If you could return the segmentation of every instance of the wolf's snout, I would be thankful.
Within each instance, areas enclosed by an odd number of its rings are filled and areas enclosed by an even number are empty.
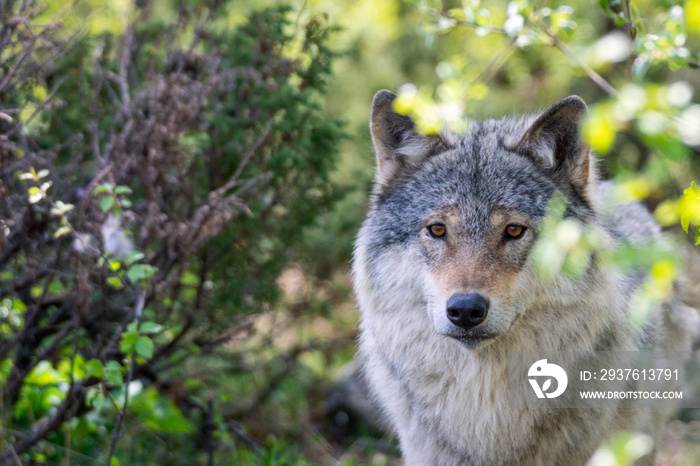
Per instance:
[[[447,304],[447,318],[455,325],[466,330],[470,329],[478,325],[484,321],[488,312],[489,302],[485,297],[478,293],[458,293],[451,296]]]

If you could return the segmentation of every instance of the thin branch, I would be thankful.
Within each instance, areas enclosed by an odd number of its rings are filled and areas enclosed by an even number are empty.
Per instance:
[[[31,54],[34,48],[34,44],[36,40],[36,36],[34,36],[30,42],[26,44],[22,53],[21,57],[16,60],[13,65],[0,84],[0,95],[2,95],[5,87],[7,87],[15,73],[19,70],[21,66],[24,62]]]
[[[622,0],[623,14],[625,18],[625,23],[627,31],[630,37],[633,41],[636,37],[637,32],[633,22],[631,14],[630,1],[628,0]]]
[[[578,57],[569,49],[568,45],[561,41],[545,27],[539,24],[535,24],[536,28],[545,34],[551,40],[552,44],[571,60],[575,62],[586,74],[592,81],[608,94],[617,95],[618,91],[604,78]],[[502,28],[484,28],[474,23],[462,21],[450,18],[459,25],[475,28],[481,28],[486,30],[491,33],[506,34]],[[629,33],[633,35],[632,26],[627,27]],[[510,45],[513,45],[516,38],[512,38]],[[629,10],[628,2],[627,6]],[[496,63],[498,60],[494,60]]]
[[[115,427],[110,445],[110,449],[106,461],[105,466],[110,466],[112,457],[113,457],[120,434],[122,423],[128,406],[129,396],[129,386],[132,380],[135,364],[135,355],[132,355],[126,379],[124,383],[124,403],[121,410],[117,413],[117,422]],[[143,309],[145,298],[145,290],[141,289],[135,309],[135,318],[137,321],[137,330],[140,323],[140,318]]]
[[[251,450],[257,452],[263,450],[263,446],[250,436],[246,434],[244,430],[240,424],[234,420],[228,420],[226,424],[230,433],[231,433],[237,438],[241,441]]]
[[[594,70],[581,59],[572,52],[568,45],[562,42],[548,31],[544,30],[545,34],[552,40],[552,44],[556,47],[570,59],[576,63],[596,85],[598,85],[602,90],[611,95],[618,95],[619,92],[604,78]]]
[[[123,39],[122,53],[120,59],[118,80],[121,91],[122,103],[126,108],[130,107],[131,103],[129,91],[128,76],[128,71],[131,59],[131,49],[134,33],[135,21],[131,21],[124,34]]]
[[[208,199],[210,202],[223,197],[227,191],[236,186],[243,171],[252,158],[268,140],[271,134],[271,124],[268,122],[263,132],[253,144],[248,148],[236,170],[226,183],[208,195]]]

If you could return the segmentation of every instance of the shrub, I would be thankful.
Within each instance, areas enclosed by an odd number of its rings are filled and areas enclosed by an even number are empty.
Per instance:
[[[75,20],[81,9],[62,11],[67,24],[77,28],[66,31],[56,22],[53,13],[35,2],[9,1],[0,8],[0,347],[4,435],[0,437],[3,464],[16,460],[58,463],[72,454],[75,461],[111,458],[118,447],[125,415],[160,439],[154,446],[147,435],[131,444],[127,458],[162,460],[212,452],[213,444],[237,437],[255,446],[221,405],[227,401],[203,396],[219,379],[187,376],[183,366],[217,354],[235,336],[235,348],[242,348],[256,336],[250,315],[266,311],[278,292],[274,280],[283,265],[300,254],[294,246],[306,227],[337,197],[329,178],[342,132],[340,123],[324,115],[320,102],[334,53],[326,45],[332,30],[320,17],[296,28],[285,6],[256,13],[238,27],[228,28],[225,7],[181,7],[171,22],[163,21],[149,7],[128,9],[123,24],[116,18],[89,17],[86,24]],[[243,351],[226,352],[226,360],[244,366]]]

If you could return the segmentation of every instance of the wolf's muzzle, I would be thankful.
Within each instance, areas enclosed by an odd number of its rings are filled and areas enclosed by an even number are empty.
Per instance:
[[[485,297],[478,293],[457,293],[451,296],[448,301],[446,310],[448,319],[456,326],[466,330],[468,330],[482,323],[486,318],[489,306],[489,302]]]

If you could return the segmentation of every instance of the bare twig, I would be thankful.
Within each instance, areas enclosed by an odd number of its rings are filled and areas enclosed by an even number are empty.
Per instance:
[[[544,30],[548,37],[552,40],[552,44],[556,47],[570,59],[576,63],[596,85],[598,85],[602,90],[611,95],[617,95],[618,91],[609,82],[573,53],[568,46],[548,31]]]

